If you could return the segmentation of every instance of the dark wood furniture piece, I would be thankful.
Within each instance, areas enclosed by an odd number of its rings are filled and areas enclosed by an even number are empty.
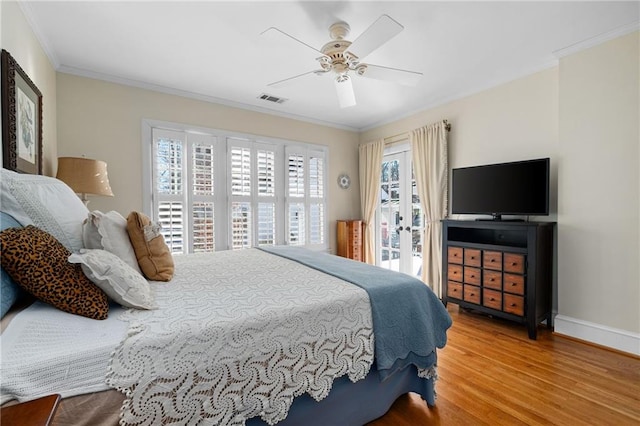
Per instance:
[[[463,221],[443,220],[443,303],[455,303],[462,307],[526,324],[529,338],[537,339],[537,325],[545,319],[551,328],[553,237],[555,222]]]
[[[0,409],[0,424],[3,426],[46,426],[50,425],[60,400],[60,395],[55,394],[30,401],[9,406]]]
[[[364,238],[363,221],[359,220],[337,220],[337,255],[359,261],[364,261],[363,244]]]

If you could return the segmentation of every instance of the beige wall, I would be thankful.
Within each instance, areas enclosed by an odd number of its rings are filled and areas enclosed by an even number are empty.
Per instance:
[[[557,68],[553,68],[502,85],[497,87],[411,116],[361,133],[360,139],[362,143],[379,138],[392,136],[445,119],[451,123],[452,129],[449,135],[449,168],[478,165],[495,162],[512,161],[543,157],[551,157],[552,172],[551,177],[551,193],[550,208],[552,215],[544,220],[554,220],[557,209],[557,172],[556,158],[558,133],[557,114]]]
[[[45,53],[17,3],[12,1],[0,1],[1,19],[1,31],[2,48],[8,51],[42,93],[43,97],[43,173],[49,175],[54,174],[57,163],[57,144],[56,85],[56,72]]]
[[[636,32],[564,58],[560,62],[559,80],[560,84],[560,146],[559,159],[560,183],[558,259],[559,303],[560,313],[569,317],[639,333],[640,329],[640,277],[638,260],[640,256],[639,199],[640,186],[639,163],[639,92],[640,78],[639,69],[640,33]]]
[[[447,118],[452,125],[449,141],[450,168],[539,157],[551,157],[551,215],[541,220],[558,220],[555,281],[555,308],[560,316],[575,323],[567,334],[640,354],[638,346],[640,327],[640,280],[639,269],[640,249],[640,177],[639,126],[640,116],[639,33],[635,32],[562,59],[559,66],[535,74],[364,132],[360,136],[361,143],[378,138],[392,136]],[[617,347],[615,340],[620,337],[626,341]]]
[[[360,217],[357,152],[358,138],[357,133],[220,105],[97,80],[59,73],[57,78],[58,96],[58,156],[85,156],[107,161],[111,185],[115,194],[114,198],[92,197],[90,208],[102,210],[116,210],[125,215],[132,210],[142,210],[141,137],[142,119],[149,119],[181,123],[216,129],[227,130],[328,146],[329,151],[328,196],[328,212],[331,248],[335,252],[335,220]],[[343,172],[348,173],[352,178],[353,185],[347,190],[340,189],[337,184],[337,176]]]

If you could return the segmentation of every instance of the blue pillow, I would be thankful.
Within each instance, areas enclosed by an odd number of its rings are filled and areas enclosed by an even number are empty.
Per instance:
[[[20,288],[13,280],[6,271],[0,267],[0,278],[1,282],[0,297],[1,301],[0,314],[1,319],[16,301],[21,292]],[[12,216],[3,212],[0,212],[0,231],[8,228],[19,227],[23,227]]]

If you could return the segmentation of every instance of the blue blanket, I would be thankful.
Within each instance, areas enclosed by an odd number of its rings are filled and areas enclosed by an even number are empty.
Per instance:
[[[453,322],[439,298],[421,281],[408,275],[328,254],[290,246],[262,246],[261,250],[287,258],[354,284],[366,290],[370,298],[375,340],[375,354],[377,366],[383,379],[394,372],[412,363],[420,368],[428,368],[436,362],[436,348],[442,348],[446,343],[446,331]]]

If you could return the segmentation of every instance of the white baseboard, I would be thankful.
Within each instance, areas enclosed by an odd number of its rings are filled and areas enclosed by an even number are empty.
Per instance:
[[[635,355],[640,357],[640,333],[635,333],[573,318],[562,315],[557,315],[554,320],[554,332],[560,334],[608,347]]]

